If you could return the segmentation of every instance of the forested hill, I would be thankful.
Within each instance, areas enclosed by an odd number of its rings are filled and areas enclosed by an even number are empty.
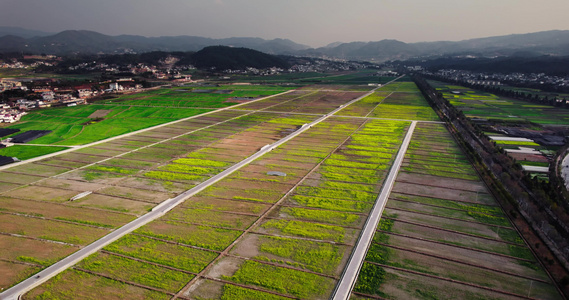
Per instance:
[[[255,50],[244,48],[236,48],[224,46],[209,46],[197,52],[191,56],[191,60],[196,67],[202,69],[214,69],[219,70],[236,69],[244,69],[248,67],[263,69],[272,67],[285,68],[289,67],[287,62],[279,57],[263,53]]]

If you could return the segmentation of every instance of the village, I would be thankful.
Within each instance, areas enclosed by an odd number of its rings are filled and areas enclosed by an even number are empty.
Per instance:
[[[87,104],[90,99],[107,94],[113,94],[142,91],[143,85],[130,78],[124,78],[113,81],[83,83],[75,85],[61,87],[58,80],[38,78],[40,79],[0,79],[0,92],[4,93],[3,97],[4,103],[0,104],[0,122],[9,123],[17,122],[27,111],[35,109],[62,106],[73,106]]]

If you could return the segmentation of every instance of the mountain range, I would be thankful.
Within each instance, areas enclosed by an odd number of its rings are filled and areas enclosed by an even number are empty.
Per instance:
[[[510,56],[569,55],[569,30],[563,31],[558,30],[463,40],[454,42],[450,41],[409,43],[393,40],[385,40],[370,42],[335,43],[315,49],[286,39],[265,40],[260,38],[240,37],[217,39],[193,36],[176,36],[148,37],[132,35],[111,36],[92,31],[78,30],[68,30],[55,34],[12,27],[0,27],[0,52],[17,52],[55,54],[59,55],[77,53],[119,53],[159,51],[197,51],[209,46],[219,45],[248,48],[271,54],[323,57],[380,62],[391,60],[403,60],[411,58],[432,57],[448,55],[468,55],[492,57],[506,55]]]

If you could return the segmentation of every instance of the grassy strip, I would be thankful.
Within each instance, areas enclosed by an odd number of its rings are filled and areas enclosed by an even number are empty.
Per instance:
[[[347,201],[331,199],[314,197],[298,195],[295,195],[290,198],[299,204],[307,207],[320,208],[330,210],[350,212],[366,212],[370,210],[373,205],[372,203],[363,202]]]
[[[123,174],[128,175],[137,173],[140,170],[132,169],[128,169],[120,167],[114,166],[93,165],[93,166],[88,167],[85,169],[91,170],[105,172],[109,172]]]
[[[495,144],[500,146],[501,145],[507,145],[526,146],[534,146],[539,147],[540,145],[534,142],[526,141],[514,141],[498,140],[494,140]]]
[[[364,262],[361,269],[355,286],[353,291],[369,294],[384,295],[380,290],[381,285],[385,280],[386,272],[382,267],[366,262]],[[387,247],[376,244],[372,244],[369,249],[365,259],[367,261],[385,264],[388,262],[391,251]],[[378,228],[379,230],[390,232],[394,224],[393,219],[381,219]],[[376,232],[373,241],[387,244],[389,240],[389,236],[382,232]]]
[[[204,179],[203,178],[203,176],[195,175],[192,174],[176,173],[160,171],[151,171],[144,174],[145,177],[162,180],[176,181],[179,180],[187,180],[191,181]]]
[[[325,179],[329,180],[342,181],[347,182],[358,183],[373,184],[378,182],[379,178],[375,177],[371,177],[355,175],[343,174],[335,173],[323,172],[322,175]]]
[[[288,300],[289,298],[284,297],[250,289],[248,289],[233,285],[229,284],[225,284],[223,288],[223,293],[220,300]]]
[[[142,236],[130,234],[125,236],[113,243],[105,247],[104,250],[164,265],[173,267],[191,272],[198,273],[208,264],[217,257],[217,253],[199,250],[192,248],[181,246],[160,241]]]
[[[166,221],[166,222],[155,221],[136,230],[135,232],[140,234],[190,245],[215,250],[222,251],[242,233],[239,231],[226,229],[214,228],[206,226],[198,226]]]
[[[325,181],[320,184],[320,186],[324,188],[328,188],[340,190],[354,190],[368,192],[372,193],[375,191],[376,187],[372,185],[371,185],[348,183],[333,181]]]
[[[119,158],[114,158],[104,162],[105,165],[117,166],[141,169],[147,168],[152,166],[156,163],[146,162],[147,161],[134,160]]]
[[[94,272],[103,274],[115,278],[136,283],[172,292],[176,292],[180,289],[195,276],[193,275],[157,266],[118,256],[97,253],[80,262],[79,267]]]
[[[167,164],[169,165],[159,167],[160,170],[185,173],[198,174],[202,175],[205,174],[216,174],[222,171],[221,169],[213,168],[208,168],[195,166],[184,164],[173,163],[171,164]]]
[[[239,270],[231,277],[223,276],[224,279],[243,284],[259,286],[271,290],[281,293],[295,296],[303,299],[312,298],[319,296],[323,296],[332,286],[334,280],[313,274],[295,270],[266,265],[252,261],[245,261]]]
[[[11,157],[15,157],[21,160],[24,160],[53,153],[68,149],[70,148],[65,147],[59,147],[37,146],[29,146],[16,145],[0,149],[0,155],[5,156]]]
[[[355,214],[342,212],[319,210],[299,208],[286,207],[281,209],[281,213],[285,213],[298,219],[308,220],[313,221],[333,224],[343,226],[351,225],[356,222],[360,220],[360,216]]]
[[[101,223],[83,220],[76,219],[74,218],[56,217],[54,218],[57,220],[59,220],[72,222],[82,224],[95,226],[109,228],[115,228],[115,226]]]
[[[70,269],[52,278],[47,282],[27,294],[25,298],[44,299],[125,299],[125,291],[129,292],[129,297],[134,298],[164,300],[172,298],[166,294],[150,290],[136,287],[110,279],[93,275],[78,270]]]
[[[292,220],[270,220],[263,224],[262,228],[271,230],[272,229],[278,230],[282,233],[292,235],[310,238],[322,240],[329,240],[337,242],[343,242],[345,233],[345,229],[341,227],[337,226],[304,222]]]
[[[315,242],[290,238],[276,237],[260,237],[261,243],[259,249],[261,252],[266,253],[286,259],[286,261],[271,259],[264,256],[258,256],[254,258],[270,261],[282,263],[296,267],[308,269],[317,272],[333,273],[338,266],[343,256],[342,249],[335,245],[328,243]],[[292,262],[287,260],[292,260]]]
[[[320,173],[324,176],[333,176],[329,174],[343,174],[349,176],[356,176],[375,177],[377,176],[379,172],[375,170],[362,169],[348,168],[333,166],[328,165],[324,165],[320,167]]]
[[[361,191],[345,190],[340,190],[325,188],[321,188],[306,186],[302,186],[297,188],[297,193],[302,195],[318,197],[340,199],[347,199],[355,201],[359,201],[370,202],[375,200],[375,194],[370,193]]]
[[[229,165],[230,163],[218,161],[208,160],[204,159],[190,158],[182,158],[172,161],[175,163],[189,165],[193,166],[208,167],[225,167]]]

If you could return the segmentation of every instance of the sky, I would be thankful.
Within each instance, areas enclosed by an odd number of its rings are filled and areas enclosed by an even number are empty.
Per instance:
[[[0,0],[0,26],[13,26],[56,33],[65,30],[90,30],[109,35],[127,34],[149,36],[167,36],[186,35],[216,38],[239,37],[260,37],[265,39],[284,38],[313,47],[320,47],[334,42],[375,41],[386,39],[394,39],[406,42],[435,41],[455,41],[474,38],[552,30],[569,30],[569,0],[563,0],[339,0],[95,0]]]

